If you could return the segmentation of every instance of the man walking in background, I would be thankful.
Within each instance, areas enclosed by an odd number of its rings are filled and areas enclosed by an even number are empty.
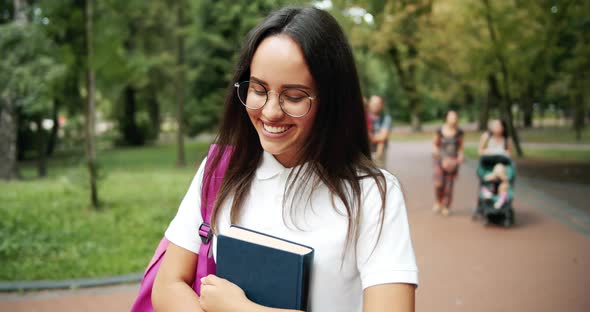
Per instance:
[[[381,167],[385,167],[385,157],[388,139],[392,124],[391,116],[384,113],[384,102],[382,97],[373,95],[370,99],[368,106],[369,113],[372,123],[372,132],[370,133],[370,137],[372,157],[376,164]]]

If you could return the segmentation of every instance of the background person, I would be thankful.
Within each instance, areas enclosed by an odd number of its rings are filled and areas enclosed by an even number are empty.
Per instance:
[[[444,124],[436,132],[433,143],[434,176],[435,198],[435,203],[432,211],[436,213],[441,212],[444,217],[450,215],[450,207],[452,200],[454,181],[457,176],[460,163],[464,161],[463,148],[463,132],[458,126],[458,114],[453,110],[449,110],[445,115]]]
[[[495,119],[490,121],[489,126],[489,130],[483,133],[480,138],[478,153],[480,157],[486,155],[503,155],[510,158],[512,154],[512,142],[506,130],[506,121],[499,119]]]
[[[389,135],[392,125],[392,120],[390,116],[384,112],[384,102],[382,97],[373,95],[370,99],[368,104],[369,108],[369,112],[372,122],[372,134],[370,138],[371,144],[371,150],[373,158],[376,164],[381,167],[385,167],[386,163],[385,162],[386,153]]]
[[[512,143],[506,129],[506,121],[499,119],[490,120],[489,130],[483,133],[480,138],[478,153],[480,157],[485,156],[501,155],[510,158],[512,154]],[[485,198],[492,198],[494,194],[498,194],[498,198],[494,204],[494,207],[498,209],[507,201],[510,188],[510,182],[506,174],[506,166],[501,163],[497,163],[494,167],[492,172],[483,178],[487,181],[497,181],[498,184],[495,190],[487,188],[483,185],[481,191]]]

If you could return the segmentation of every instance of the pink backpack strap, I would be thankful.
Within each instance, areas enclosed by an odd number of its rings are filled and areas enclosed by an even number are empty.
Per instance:
[[[196,233],[202,238],[202,244],[199,251],[197,268],[195,274],[195,280],[192,287],[200,296],[200,279],[209,274],[215,274],[216,268],[214,260],[211,254],[211,241],[213,236],[210,226],[211,215],[214,203],[230,160],[232,149],[229,145],[222,148],[216,145],[211,145],[208,155],[208,159],[206,164],[201,193],[201,210],[203,222]],[[131,309],[131,312],[152,312],[153,310],[151,299],[152,288],[158,271],[165,253],[170,242],[164,237],[160,242],[144,274],[137,297]],[[213,160],[219,152],[223,153],[216,167],[213,169]]]
[[[201,212],[203,220],[202,224],[198,227],[198,235],[200,236],[202,243],[199,250],[198,259],[198,265],[195,274],[195,280],[192,288],[200,295],[200,279],[210,274],[215,274],[216,268],[211,249],[213,234],[210,223],[213,207],[219,190],[223,181],[223,178],[228,167],[231,156],[232,148],[228,146],[221,147],[213,143],[209,149],[203,182],[201,197]],[[215,159],[219,153],[223,153],[215,168],[212,167]]]

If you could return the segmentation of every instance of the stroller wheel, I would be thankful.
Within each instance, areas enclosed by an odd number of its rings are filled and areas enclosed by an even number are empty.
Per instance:
[[[508,218],[506,218],[503,222],[503,226],[506,228],[508,228],[512,226],[513,225],[512,221]]]

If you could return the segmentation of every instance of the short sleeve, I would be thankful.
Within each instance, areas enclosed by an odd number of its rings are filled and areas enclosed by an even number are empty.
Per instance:
[[[392,119],[390,115],[385,115],[384,118],[383,123],[381,128],[384,129],[390,130],[392,127]]]
[[[381,198],[379,189],[373,180],[365,192],[359,231],[356,260],[361,279],[363,289],[376,285],[392,283],[405,283],[418,285],[418,271],[411,239],[405,203],[399,182],[394,176],[383,170],[386,180],[386,202],[383,226],[379,236],[379,228],[381,205]]]
[[[442,133],[442,129],[440,128],[438,128],[435,133],[434,143],[436,146],[440,146],[441,145]]]
[[[457,134],[457,148],[460,149],[463,147],[464,133],[462,129],[458,129]]]
[[[201,243],[200,237],[198,235],[198,228],[202,222],[201,207],[201,189],[206,160],[206,158],[201,164],[194,177],[189,188],[180,205],[177,213],[175,217],[171,222],[165,233],[165,237],[171,242],[183,248],[198,254]]]

